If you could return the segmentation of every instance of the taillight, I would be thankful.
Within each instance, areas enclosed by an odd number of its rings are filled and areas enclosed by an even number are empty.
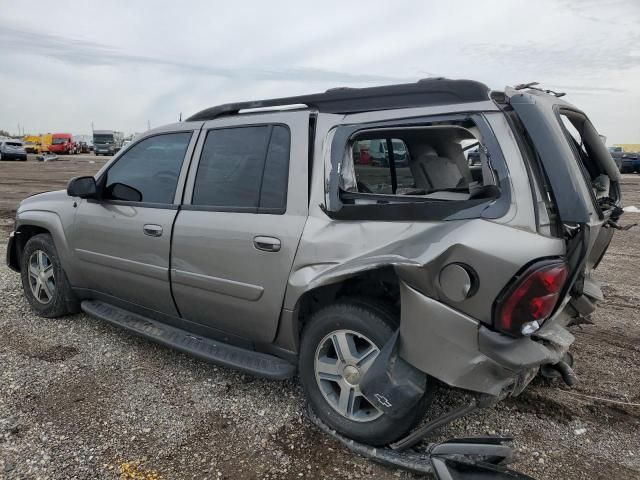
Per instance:
[[[494,315],[494,324],[497,329],[512,335],[527,335],[536,331],[553,312],[560,298],[561,293],[568,275],[568,268],[564,262],[548,261],[533,265],[520,276],[500,297],[496,304]]]

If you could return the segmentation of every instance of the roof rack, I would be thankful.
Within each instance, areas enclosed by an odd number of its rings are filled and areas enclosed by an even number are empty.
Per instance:
[[[489,99],[489,88],[483,83],[470,80],[454,80],[442,78],[426,78],[413,83],[363,88],[340,87],[330,89],[323,93],[225,104],[212,107],[201,111],[188,118],[187,121],[204,121],[237,114],[247,110],[256,111],[255,109],[274,109],[304,105],[324,113],[335,113],[344,114],[380,110],[484,101]]]
[[[536,86],[540,84],[538,82],[532,82],[528,83],[515,85],[514,89],[517,90],[529,89],[541,91],[545,93],[553,95],[559,98],[567,94],[564,92],[558,92],[548,89],[544,89]]]

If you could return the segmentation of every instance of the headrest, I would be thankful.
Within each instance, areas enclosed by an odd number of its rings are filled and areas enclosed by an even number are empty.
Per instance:
[[[419,156],[430,156],[437,157],[438,153],[436,151],[432,146],[426,144],[420,146],[420,152]]]

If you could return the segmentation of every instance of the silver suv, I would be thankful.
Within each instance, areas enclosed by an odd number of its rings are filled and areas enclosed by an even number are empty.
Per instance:
[[[278,380],[298,374],[314,412],[334,430],[371,446],[387,444],[406,434],[423,416],[436,381],[496,399],[521,392],[541,367],[557,369],[570,384],[573,376],[567,352],[574,339],[567,328],[592,312],[603,294],[591,274],[606,251],[621,212],[618,168],[585,114],[556,95],[526,85],[497,92],[476,81],[429,79],[410,84],[359,89],[343,88],[312,95],[223,105],[201,111],[184,122],[153,129],[135,140],[92,177],[73,178],[66,190],[35,195],[21,202],[7,252],[8,266],[21,273],[25,295],[35,311],[46,318],[82,311],[203,359]],[[385,162],[372,159],[371,146],[383,144]],[[470,150],[478,150],[479,164],[472,173],[467,157]]]

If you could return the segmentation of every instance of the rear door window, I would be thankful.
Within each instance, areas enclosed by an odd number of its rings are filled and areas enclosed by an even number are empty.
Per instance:
[[[283,213],[286,205],[290,143],[289,128],[279,125],[258,125],[210,130],[206,137],[196,175],[191,205],[247,212]]]

